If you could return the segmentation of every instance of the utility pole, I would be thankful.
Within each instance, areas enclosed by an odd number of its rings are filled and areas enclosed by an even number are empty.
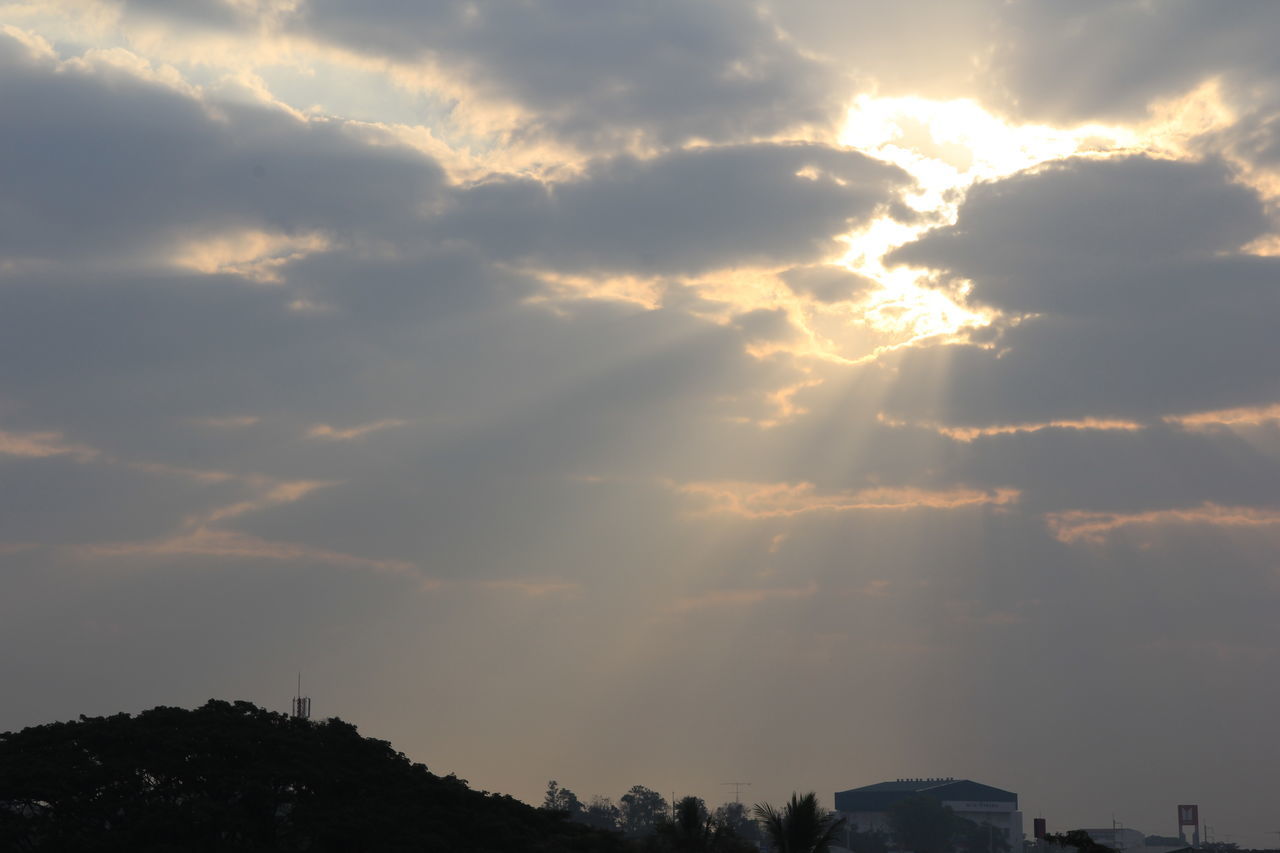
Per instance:
[[[733,786],[734,788],[735,803],[741,804],[740,796],[741,789],[745,787],[749,787],[752,783],[743,781],[732,781],[720,783],[723,786]]]

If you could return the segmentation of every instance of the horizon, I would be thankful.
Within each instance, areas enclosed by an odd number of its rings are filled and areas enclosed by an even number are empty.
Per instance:
[[[358,732],[360,728],[337,716],[313,718],[311,712],[311,697],[298,690],[291,701],[291,708],[287,711],[280,711],[264,705],[253,704],[257,707],[282,717],[300,718],[316,723],[334,720],[353,725]],[[741,799],[720,799],[694,792],[678,792],[673,790],[668,794],[658,789],[642,786],[662,796],[669,809],[674,807],[678,801],[687,796],[697,797],[710,809],[723,805],[738,803],[750,811],[762,800],[755,803],[749,798],[745,802]],[[856,790],[866,787],[875,788],[882,785],[896,783],[933,783],[976,782],[987,787],[999,788],[978,781],[960,777],[899,777],[860,785],[848,790]],[[1112,818],[1112,827],[1107,830],[1102,822],[1093,827],[1086,824],[1068,827],[1050,827],[1045,830],[1050,834],[1061,834],[1072,830],[1096,831],[1135,830],[1135,827],[1125,825]],[[560,789],[577,797],[580,802],[586,804],[596,797],[603,797],[614,805],[627,790],[623,790],[616,796],[596,791],[580,794],[567,785],[559,785]],[[1202,836],[1202,845],[1193,849],[1209,849],[1215,845],[1232,844],[1230,838],[1220,839],[1207,837],[1213,835],[1213,826],[1202,822],[1199,830]],[[735,792],[752,786],[752,782],[720,782],[720,787],[735,786]],[[528,805],[536,807],[542,805],[540,798],[536,797],[515,797]],[[469,780],[455,769],[436,775],[455,775],[471,785]],[[1146,837],[1161,836],[1161,831],[1136,830]],[[1240,850],[1254,849],[1259,850],[1277,849],[1264,846],[1252,848],[1236,844]],[[1027,815],[1019,800],[1016,810],[1023,815],[1024,829]],[[484,792],[496,795],[514,796],[505,791],[493,790]],[[430,769],[426,762],[412,756],[408,756],[409,760],[422,764]],[[360,732],[363,737],[383,740],[372,733]],[[1180,826],[1173,833],[1164,837],[1177,838],[1182,831]],[[43,723],[66,722],[76,722],[72,720],[48,720]],[[548,779],[546,785],[559,784],[559,779]],[[833,804],[830,810],[836,814],[843,814]],[[221,701],[235,702],[241,700],[218,700],[212,697],[208,702]],[[823,794],[816,791],[819,803],[823,803]],[[793,795],[804,789],[800,787],[792,791]],[[1036,819],[1044,819],[1044,814],[1037,814]],[[920,792],[928,792],[929,788],[919,788]],[[1017,791],[1003,791],[1012,794],[1018,796]],[[140,712],[120,712],[135,715]],[[1027,841],[1035,840],[1028,834]],[[1176,816],[1173,823],[1177,824],[1178,819]],[[841,793],[838,789],[833,795]],[[396,744],[388,742],[394,748]],[[300,699],[304,704],[298,705]]]

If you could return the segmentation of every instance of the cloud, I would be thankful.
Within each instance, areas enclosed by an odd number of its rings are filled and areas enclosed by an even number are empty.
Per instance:
[[[135,17],[143,20],[159,16],[170,17],[185,25],[199,28],[228,29],[251,25],[254,21],[255,13],[266,13],[277,7],[287,7],[288,3],[272,2],[237,2],[233,0],[192,0],[179,4],[172,4],[159,0],[115,0],[111,3],[126,17]]]
[[[971,442],[981,437],[985,437],[1052,430],[1112,430],[1133,431],[1142,429],[1143,425],[1133,421],[1091,419],[1051,421],[1042,423],[996,424],[980,427],[952,427],[935,423],[909,424],[887,418],[881,413],[880,420],[893,428],[911,426],[930,430],[960,442]]]
[[[1132,528],[1157,528],[1176,525],[1199,526],[1226,528],[1270,528],[1280,525],[1280,511],[1272,508],[1241,506],[1220,506],[1210,502],[1194,507],[1152,510],[1134,513],[1110,513],[1081,510],[1052,513],[1046,516],[1046,522],[1055,537],[1061,541],[1070,544],[1078,542],[1101,544],[1112,536]]]
[[[190,240],[176,250],[169,261],[176,266],[207,275],[220,274],[238,275],[259,283],[277,283],[281,281],[280,268],[309,254],[331,248],[333,244],[320,233],[294,235],[269,233],[251,229]]]
[[[1240,249],[1268,226],[1256,193],[1233,182],[1231,172],[1218,162],[1180,163],[1131,157],[1114,160],[1075,159],[976,188],[961,206],[956,224],[930,233],[891,255],[897,262],[924,265],[972,283],[970,299],[1024,316],[1021,321],[996,326],[996,338],[983,344],[903,352],[900,377],[885,411],[891,415],[976,428],[1010,423],[1095,420],[1140,421],[1210,409],[1257,405],[1280,396],[1273,372],[1263,367],[1280,354],[1266,320],[1280,305],[1277,260],[1244,254]]]
[[[199,525],[218,523],[281,504],[287,504],[300,500],[318,489],[329,487],[335,484],[322,481],[308,481],[276,482],[262,476],[251,476],[245,478],[255,489],[257,493],[250,499],[215,508],[192,519],[189,523]]]
[[[229,415],[198,418],[193,418],[191,422],[214,429],[233,429],[250,427],[260,422],[261,418],[254,415]]]
[[[157,31],[204,48],[197,36],[248,41],[267,51],[292,57],[304,46],[348,67],[387,69],[399,83],[448,95],[453,118],[468,129],[515,135],[523,142],[545,136],[583,146],[676,146],[694,140],[752,139],[831,126],[838,113],[841,96],[838,71],[798,49],[761,10],[719,0],[653,2],[642,9],[588,6],[566,0],[543,0],[517,5],[456,0],[415,7],[386,0],[366,3],[359,12],[334,0],[309,0],[299,3],[229,4],[208,0],[176,6],[145,0],[109,0],[100,6],[113,11],[124,30],[155,40]]]
[[[1231,409],[1200,412],[1182,415],[1172,415],[1165,418],[1166,422],[1176,424],[1186,429],[1195,430],[1205,430],[1217,427],[1236,427],[1257,426],[1280,421],[1280,402],[1266,405],[1242,407]]]
[[[548,182],[502,176],[463,190],[441,226],[447,235],[474,242],[494,258],[560,270],[695,274],[723,267],[782,266],[825,260],[839,251],[833,238],[868,220],[892,200],[909,179],[902,171],[857,153],[815,144],[761,144],[686,149],[646,159],[624,156],[593,161],[579,178]],[[814,169],[817,180],[797,175],[803,169]]]
[[[413,574],[417,567],[405,561],[371,559],[296,543],[268,541],[234,531],[202,528],[151,541],[82,545],[73,550],[78,557],[100,559],[143,556],[156,557],[213,557],[240,560],[261,560],[300,561],[397,574]]]
[[[1256,193],[1233,182],[1231,172],[1220,162],[1190,163],[1133,157],[1103,160],[1077,158],[1060,161],[1002,180],[976,186],[966,195],[956,224],[932,231],[889,256],[893,262],[931,267],[974,282],[970,299],[1011,312],[1066,314],[1145,314],[1222,298],[1222,284],[1204,282],[1216,255],[1235,252],[1267,230],[1269,224]],[[1241,283],[1256,294],[1257,284]]]
[[[205,509],[212,503],[236,501],[246,494],[241,482],[180,476],[106,459],[102,454],[86,455],[62,454],[39,456],[0,456],[0,472],[7,487],[0,491],[0,542],[26,542],[52,546],[98,541],[114,541],[159,535],[180,525],[188,514]]]
[[[1142,116],[1153,101],[1187,92],[1209,78],[1220,78],[1244,99],[1274,82],[1278,62],[1265,34],[1280,26],[1280,11],[1265,0],[1249,0],[1220,7],[1184,0],[1155,4],[1134,0],[1064,4],[1043,0],[1029,0],[1003,8],[999,20],[990,72],[1006,93],[1008,109],[1030,117],[1067,122],[1101,118],[1125,119]]]
[[[830,70],[799,52],[753,9],[729,2],[664,0],[638,8],[586,5],[566,0],[540,0],[515,6],[493,2],[450,2],[416,6],[378,0],[356,10],[334,0],[309,0],[287,24],[287,31],[332,43],[373,58],[411,64],[430,64],[439,76],[462,86],[469,97],[496,105],[513,104],[527,115],[518,125],[522,134],[549,133],[590,147],[604,141],[637,139],[669,146],[695,139],[719,141],[767,136],[806,125],[823,124],[833,118],[838,101]]]
[[[821,303],[834,303],[853,300],[876,288],[876,282],[836,265],[819,266],[797,267],[783,272],[779,275],[794,292],[809,296]]]
[[[67,442],[60,432],[45,432],[17,433],[0,431],[0,454],[23,457],[39,458],[54,456],[67,455],[82,461],[91,459],[98,454],[93,448],[80,444]]]
[[[314,250],[322,239],[356,240],[377,232],[383,240],[410,226],[443,187],[443,172],[433,161],[366,126],[335,120],[305,119],[273,106],[217,100],[181,84],[167,83],[142,69],[88,60],[64,61],[32,51],[10,35],[0,35],[0,71],[7,83],[0,95],[0,110],[11,117],[12,129],[0,142],[0,156],[10,165],[5,204],[0,211],[0,249],[10,266],[94,261],[146,266],[168,262],[176,244],[183,245],[174,262],[208,273],[301,245]]]
[[[974,487],[1006,485],[1020,490],[1019,508],[1029,515],[1085,509],[1093,511],[1126,514],[1196,505],[1206,501],[1225,506],[1265,506],[1271,503],[1280,468],[1273,450],[1264,445],[1254,446],[1229,431],[1193,432],[1160,423],[1137,430],[1083,430],[1058,428],[977,436],[967,443],[953,445],[955,451],[934,462],[937,477],[944,481],[964,481]]]
[[[316,424],[308,429],[306,435],[309,438],[344,441],[348,441],[360,438],[370,433],[406,425],[407,421],[400,419],[384,419],[353,427],[339,429],[325,424]]]
[[[908,487],[875,487],[852,492],[820,493],[812,483],[756,483],[727,481],[672,484],[677,492],[702,500],[705,505],[702,513],[735,515],[751,519],[790,517],[808,513],[839,513],[863,511],[896,511],[922,509],[952,509],[987,505],[1000,506],[1015,503],[1019,496],[1018,490],[1005,488],[988,491],[962,488],[931,490]]]
[[[106,459],[97,454],[74,456],[78,463],[68,468],[56,454],[25,455],[21,463],[6,466],[9,483],[16,485],[31,476],[42,487],[21,489],[23,506],[4,512],[5,522],[0,528],[0,540],[21,535],[21,550],[39,546],[66,547],[79,558],[109,559],[132,556],[178,557],[183,556],[301,561],[395,573],[410,573],[415,567],[407,561],[371,559],[301,543],[270,541],[228,528],[228,524],[271,507],[295,502],[332,483],[317,481],[282,481],[256,474],[238,475],[226,472],[178,468],[164,464]],[[106,512],[99,496],[110,493],[120,512]],[[174,478],[187,482],[187,488],[174,488]],[[78,490],[68,492],[77,479],[82,484]],[[153,533],[152,538],[136,539],[137,534]],[[230,503],[218,501],[236,495]]]

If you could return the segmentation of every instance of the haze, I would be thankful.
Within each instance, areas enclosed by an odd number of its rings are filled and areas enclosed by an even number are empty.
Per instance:
[[[537,803],[549,778],[587,797],[641,786],[723,802],[741,779],[752,802],[907,777],[965,777],[1019,793],[1021,809],[1056,831],[1117,821],[1148,833],[1175,835],[1175,804],[1196,802],[1219,838],[1258,848],[1274,840],[1280,589],[1280,226],[1280,4],[1273,2],[771,2],[522,3],[301,0],[44,0],[0,4],[0,567],[0,731],[76,716],[240,698],[285,711],[299,670],[317,716],[340,716],[432,768]]]

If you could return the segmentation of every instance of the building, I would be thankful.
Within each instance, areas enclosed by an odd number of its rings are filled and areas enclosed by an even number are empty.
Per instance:
[[[1005,833],[1011,850],[1020,851],[1023,838],[1022,814],[1018,809],[1018,799],[1015,793],[968,780],[949,778],[902,779],[836,792],[834,798],[835,810],[851,824],[856,824],[859,831],[890,830],[888,812],[895,804],[909,797],[922,794],[934,797],[957,815],[980,825],[986,823]]]
[[[1110,847],[1118,851],[1132,851],[1146,849],[1145,834],[1138,830],[1116,826],[1111,828],[1087,828],[1083,830],[1097,843]]]
[[[1112,828],[1088,828],[1083,830],[1097,843],[1104,845],[1122,853],[1184,853],[1191,850],[1191,846],[1184,843],[1171,843],[1177,839],[1154,839],[1165,843],[1147,844],[1147,837],[1143,832],[1133,829],[1116,826]]]

